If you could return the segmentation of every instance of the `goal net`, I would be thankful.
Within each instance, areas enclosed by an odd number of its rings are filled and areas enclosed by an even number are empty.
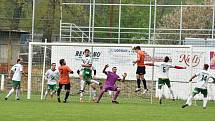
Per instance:
[[[171,81],[171,85],[176,98],[179,99],[186,99],[189,94],[190,94],[192,89],[192,85],[188,83],[189,78],[191,77],[194,72],[195,63],[195,59],[192,58],[194,54],[192,50],[192,46],[161,45],[125,44],[94,44],[72,43],[46,43],[31,42],[29,45],[29,52],[28,75],[28,89],[27,98],[30,99],[32,95],[40,95],[41,100],[47,87],[46,80],[44,80],[44,73],[51,67],[51,63],[56,63],[58,68],[60,59],[65,59],[67,64],[75,72],[71,76],[71,83],[72,87],[71,91],[73,96],[72,99],[75,100],[73,97],[78,97],[77,93],[80,88],[80,83],[79,77],[76,71],[80,69],[82,56],[85,49],[89,49],[91,54],[90,55],[93,59],[93,65],[97,71],[96,80],[97,80],[103,83],[106,77],[102,72],[103,68],[107,63],[111,66],[106,70],[111,71],[111,67],[117,67],[117,74],[121,76],[124,72],[128,74],[125,83],[117,82],[117,86],[121,88],[120,100],[125,101],[131,102],[140,101],[147,101],[151,102],[156,98],[157,94],[157,82],[159,73],[157,67],[151,66],[146,66],[146,72],[145,77],[149,91],[145,93],[142,91],[137,93],[134,91],[137,87],[136,80],[136,68],[138,67],[133,65],[132,61],[136,60],[137,56],[135,52],[131,49],[135,46],[140,46],[141,50],[145,52],[145,63],[150,63],[154,62],[156,63],[163,62],[164,57],[166,56],[170,57],[170,64],[179,66],[186,67],[186,69],[170,69],[169,73],[169,77]],[[166,98],[170,98],[167,87],[165,85],[163,89]],[[90,96],[90,93],[86,92],[85,96]],[[107,95],[103,98],[108,98],[111,96]],[[143,91],[143,86],[141,81],[141,87]],[[99,93],[99,89],[98,87],[97,96]],[[86,90],[90,90],[91,89],[87,87]]]

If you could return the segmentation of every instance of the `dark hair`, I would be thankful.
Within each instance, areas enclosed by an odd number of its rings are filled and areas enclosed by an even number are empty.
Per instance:
[[[52,65],[55,64],[57,63],[52,63]]]
[[[61,64],[59,65],[64,65],[64,59],[60,59],[59,63]]]
[[[85,49],[84,52],[88,52],[86,51],[90,52],[90,50],[89,49]]]
[[[169,57],[167,56],[164,58],[164,62],[168,62],[169,61]]]
[[[208,64],[204,64],[204,69],[207,70],[208,70],[209,66]]]
[[[117,67],[112,67],[115,68],[117,69]]]
[[[21,61],[20,57],[18,60],[17,58],[17,64],[20,60]]]
[[[136,50],[141,50],[140,46],[136,46],[135,49]]]

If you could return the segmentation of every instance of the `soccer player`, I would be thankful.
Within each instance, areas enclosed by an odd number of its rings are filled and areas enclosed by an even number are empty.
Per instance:
[[[69,75],[70,73],[73,74],[73,71],[66,65],[66,61],[63,59],[62,59],[59,61],[60,65],[58,69],[60,73],[59,86],[58,91],[57,89],[58,102],[61,102],[60,97],[60,93],[63,86],[64,86],[64,87],[66,91],[65,97],[63,102],[66,103],[70,93],[70,89],[71,85],[70,84],[70,80]]]
[[[115,67],[112,68],[112,72],[110,71],[106,71],[106,70],[109,66],[110,65],[105,65],[104,70],[103,68],[103,73],[107,75],[107,78],[104,85],[103,84],[103,88],[98,98],[96,103],[100,103],[99,102],[102,97],[104,93],[105,92],[111,90],[109,91],[114,91],[116,92],[114,96],[113,95],[112,103],[114,103],[118,104],[120,102],[116,101],[116,100],[120,92],[120,88],[117,87],[115,83],[117,82],[115,81],[124,81],[126,76],[128,75],[125,73],[124,72],[123,79],[122,79],[116,74],[117,70],[117,68]]]
[[[182,69],[186,69],[186,67],[175,66],[169,63],[168,63],[170,59],[169,58],[167,55],[164,59],[164,62],[156,64],[152,63],[152,64],[149,63],[148,65],[147,63],[144,65],[155,66],[159,68],[158,83],[158,91],[159,103],[162,104],[162,99],[163,95],[161,90],[164,85],[166,84],[169,89],[171,95],[174,102],[175,99],[173,91],[171,88],[171,86],[169,78],[169,69],[171,68]]]
[[[87,85],[91,85],[91,86],[92,87],[92,91],[91,93],[94,101],[95,101],[96,95],[96,89],[95,85],[93,85],[90,84],[97,84],[99,85],[100,83],[98,81],[94,80],[96,76],[96,70],[92,65],[92,58],[90,56],[90,51],[89,49],[85,49],[84,51],[84,55],[82,57],[81,71],[78,70],[77,72],[78,72],[81,82],[80,80],[80,88],[81,88],[79,92],[80,94],[80,102],[83,102],[83,94],[85,89],[86,83]],[[94,72],[94,76],[92,78],[92,71]]]
[[[14,90],[16,90],[16,100],[20,100],[20,85],[22,74],[24,74],[23,68],[22,63],[23,65],[23,59],[19,58],[18,60],[17,58],[17,64],[14,65],[9,72],[8,79],[9,80],[11,80],[12,73],[13,73],[13,77],[12,78],[13,84],[12,88],[9,92],[7,96],[5,98],[6,101],[9,97],[10,96],[13,94]]]
[[[47,81],[48,86],[47,84],[47,89],[44,96],[44,99],[46,99],[48,94],[50,93],[52,99],[54,93],[55,94],[56,92],[57,86],[56,88],[57,84],[58,80],[59,80],[59,76],[60,76],[59,72],[56,68],[56,63],[52,63],[52,65],[51,69],[48,70],[45,74],[45,78],[48,82]]]
[[[203,94],[203,109],[206,109],[207,105],[207,93],[208,95],[207,87],[209,78],[212,78],[213,79],[213,83],[215,83],[215,79],[210,73],[208,70],[209,66],[208,64],[204,64],[203,70],[202,70],[194,75],[194,77],[193,75],[189,81],[190,83],[194,78],[198,77],[197,84],[197,85],[194,89],[191,96],[188,97],[186,104],[182,105],[182,108],[184,108],[188,106],[191,106],[192,104],[192,100],[195,95],[200,93]]]
[[[143,50],[142,52],[140,46],[136,46],[135,48],[134,46],[134,49],[137,54],[137,60],[133,61],[134,66],[136,63],[137,65],[136,75],[137,81],[137,87],[135,91],[136,92],[137,92],[141,91],[140,84],[141,84],[141,80],[142,80],[144,87],[144,93],[148,91],[146,81],[144,77],[145,73],[146,73],[145,69],[144,60],[145,56]]]

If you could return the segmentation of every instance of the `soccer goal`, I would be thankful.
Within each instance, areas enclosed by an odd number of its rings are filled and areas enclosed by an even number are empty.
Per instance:
[[[59,59],[65,59],[68,66],[71,67],[74,72],[71,76],[71,82],[72,88],[71,92],[75,95],[79,88],[79,83],[78,74],[75,72],[80,69],[81,63],[81,58],[85,49],[89,49],[91,52],[90,56],[91,56],[93,61],[93,65],[97,71],[96,78],[103,83],[106,76],[101,72],[106,64],[108,64],[111,66],[106,70],[111,71],[111,67],[117,67],[117,73],[121,76],[124,72],[128,74],[124,83],[120,82],[116,84],[122,89],[121,94],[119,98],[128,101],[135,102],[131,100],[145,100],[152,101],[157,96],[156,92],[157,88],[158,69],[153,66],[146,66],[146,72],[145,77],[149,91],[145,93],[141,92],[136,93],[135,90],[137,86],[136,81],[136,70],[137,66],[133,65],[132,61],[136,60],[136,54],[134,50],[131,49],[135,46],[140,46],[141,50],[145,52],[145,63],[162,62],[165,56],[170,57],[170,63],[174,65],[186,67],[186,69],[180,70],[170,69],[169,76],[175,96],[179,99],[185,99],[189,94],[191,90],[191,86],[189,86],[188,81],[193,73],[193,62],[191,58],[193,57],[193,53],[192,46],[170,45],[154,45],[132,44],[103,44],[69,43],[53,43],[29,42],[28,74],[27,99],[31,99],[31,94],[38,94],[42,99],[46,86],[46,82],[44,79],[44,73],[50,68],[51,63],[55,63],[59,66]],[[166,94],[166,98],[170,98],[168,92]],[[163,90],[164,91],[168,90],[165,87]],[[143,88],[142,83],[140,88]]]

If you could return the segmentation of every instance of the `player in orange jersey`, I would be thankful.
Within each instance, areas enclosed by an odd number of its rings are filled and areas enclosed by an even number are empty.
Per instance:
[[[62,58],[59,62],[60,64],[59,69],[58,67],[60,73],[59,86],[58,91],[57,89],[58,102],[62,102],[60,100],[60,93],[63,86],[64,86],[64,87],[66,91],[65,98],[63,102],[66,103],[67,100],[69,96],[70,92],[70,80],[69,75],[70,73],[73,74],[73,71],[66,65],[66,61],[63,59]]]

